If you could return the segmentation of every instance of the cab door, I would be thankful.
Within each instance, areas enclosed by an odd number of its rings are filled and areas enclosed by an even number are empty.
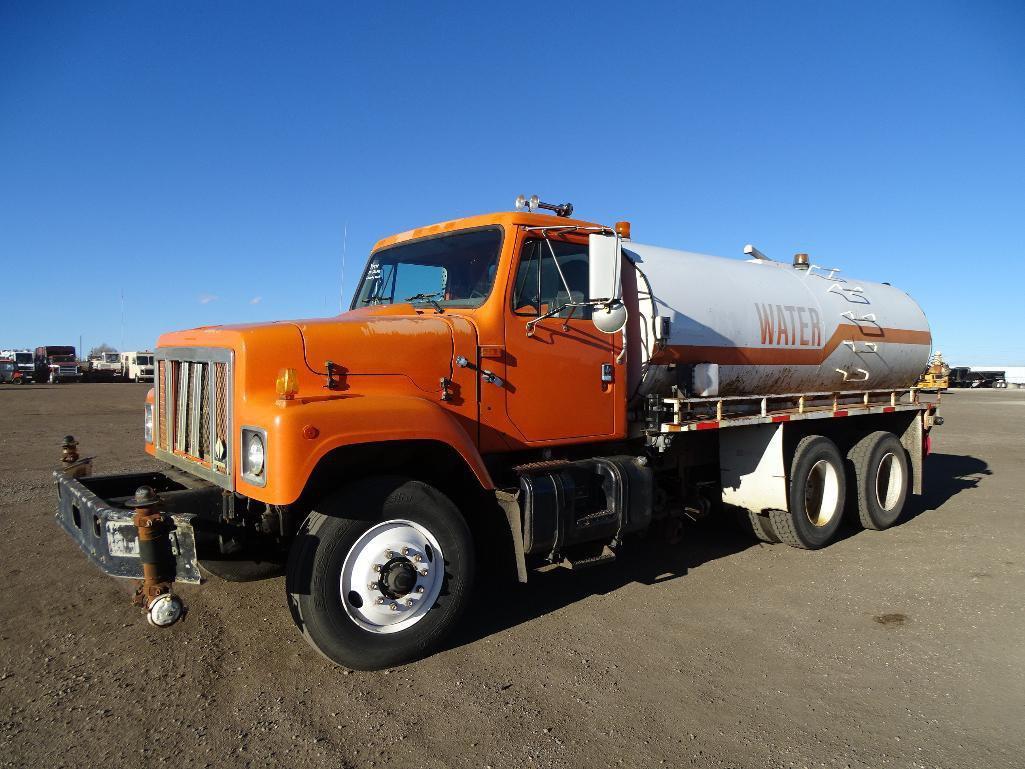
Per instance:
[[[506,409],[511,423],[527,443],[610,437],[616,435],[617,388],[624,385],[617,381],[615,336],[601,333],[592,324],[590,307],[569,306],[589,298],[588,245],[585,238],[546,239],[527,231],[519,247],[518,259],[513,267],[505,321],[506,373]],[[539,320],[540,316],[560,308],[555,316]]]

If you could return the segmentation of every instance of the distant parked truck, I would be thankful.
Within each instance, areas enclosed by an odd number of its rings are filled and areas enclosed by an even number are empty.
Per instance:
[[[108,351],[91,355],[85,364],[86,369],[83,373],[83,381],[98,382],[112,382],[123,377],[123,368],[119,352],[113,351]]]
[[[153,351],[132,351],[121,353],[122,375],[128,382],[153,382],[154,374]]]
[[[0,357],[0,384],[14,383],[21,384],[22,380],[21,374],[18,370],[16,361],[10,358],[4,358]]]
[[[917,382],[917,386],[924,389],[935,389],[941,391],[948,389],[950,382],[950,374],[951,370],[948,364],[944,362],[941,351],[936,351],[930,359],[929,366]]]
[[[90,357],[89,361],[93,372],[100,372],[107,371],[112,372],[113,375],[120,376],[123,368],[120,354],[114,350],[109,352],[103,352]]]
[[[21,375],[19,382],[26,383],[33,381],[35,365],[32,351],[28,349],[17,350],[11,349],[0,351],[0,357],[14,360]]]
[[[76,358],[76,348],[72,346],[42,346],[35,349],[35,361],[34,378],[36,382],[46,382],[55,383],[80,381],[82,377],[81,369]]]
[[[972,369],[968,367],[953,367],[950,372],[950,387],[955,388],[1007,388],[1006,371],[988,370],[984,371]]]
[[[999,370],[977,370],[973,372],[979,377],[980,384],[977,386],[982,387],[997,388],[999,389],[1007,387],[1006,375],[1005,371]]]

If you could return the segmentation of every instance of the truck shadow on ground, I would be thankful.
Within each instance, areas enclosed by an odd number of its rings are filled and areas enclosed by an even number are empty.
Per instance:
[[[538,618],[590,597],[611,593],[632,583],[655,585],[683,577],[691,568],[758,546],[758,542],[722,520],[704,520],[685,528],[680,543],[674,544],[653,536],[628,539],[616,562],[578,571],[557,567],[531,573],[526,585],[506,582],[485,586],[483,591],[494,597],[486,601],[475,601],[457,630],[444,647],[449,649],[473,643],[491,635]]]
[[[724,516],[708,519],[686,527],[679,544],[671,544],[654,536],[630,540],[620,557],[612,564],[578,572],[556,567],[546,571],[531,573],[527,585],[502,583],[484,588],[493,597],[486,601],[475,601],[458,630],[444,647],[450,649],[473,643],[496,633],[533,620],[590,597],[610,593],[633,583],[653,585],[685,576],[690,569],[762,545]],[[992,474],[986,462],[971,456],[932,453],[925,461],[925,494],[909,496],[904,512],[896,526],[901,526],[929,511],[936,510],[960,492],[976,487],[984,477]],[[848,516],[837,539],[842,540],[864,533]]]
[[[938,509],[950,499],[963,491],[977,487],[983,478],[993,474],[986,462],[973,456],[946,454],[931,454],[925,459],[924,476],[924,493],[920,495],[909,494],[903,511],[894,528],[907,524],[922,514]],[[840,541],[862,533],[863,529],[857,522],[857,512],[849,512],[835,541]]]
[[[934,453],[926,457],[924,471],[924,492],[921,496],[909,495],[905,509],[897,525],[901,525],[928,511],[937,509],[960,492],[977,487],[983,478],[993,474],[986,462],[974,456]]]

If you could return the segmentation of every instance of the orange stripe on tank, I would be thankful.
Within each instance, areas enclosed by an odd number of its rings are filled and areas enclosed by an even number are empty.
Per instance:
[[[723,365],[821,365],[844,341],[858,341],[882,343],[931,345],[931,334],[927,331],[874,327],[863,327],[853,324],[840,324],[822,348],[794,347],[749,347],[727,346],[671,345],[652,355],[651,363],[657,364],[714,362]]]

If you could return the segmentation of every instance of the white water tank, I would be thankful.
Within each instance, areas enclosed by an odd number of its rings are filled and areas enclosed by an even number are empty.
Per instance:
[[[637,392],[663,392],[684,375],[693,395],[726,396],[899,388],[912,386],[927,366],[931,351],[931,333],[923,311],[908,294],[890,285],[848,278],[838,271],[814,266],[799,267],[762,259],[731,259],[626,242],[623,249],[637,270],[642,361],[633,383]]]

